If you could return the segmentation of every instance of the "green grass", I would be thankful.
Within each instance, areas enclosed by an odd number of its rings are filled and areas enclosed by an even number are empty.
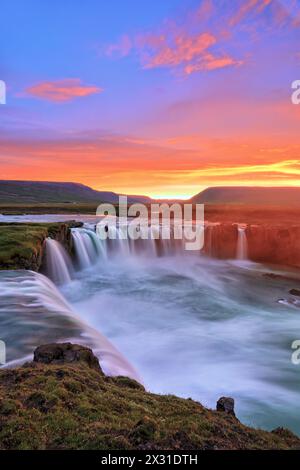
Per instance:
[[[24,224],[18,224],[12,223],[10,224],[0,224],[0,269],[29,269],[38,270],[39,267],[42,261],[43,250],[42,249],[43,243],[46,237],[56,238],[57,235],[62,231],[68,231],[68,224],[60,223],[34,224],[36,223]]]
[[[0,449],[182,449],[277,449],[300,448],[300,440],[288,431],[283,430],[273,433],[257,430],[244,426],[235,418],[220,412],[208,410],[199,403],[171,396],[164,396],[147,393],[140,385],[130,379],[106,377],[100,372],[78,363],[62,365],[29,364],[17,369],[0,371]]]

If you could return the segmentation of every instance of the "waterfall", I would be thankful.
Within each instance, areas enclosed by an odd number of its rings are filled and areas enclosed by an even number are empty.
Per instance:
[[[1,271],[0,276],[0,328],[2,336],[8,347],[7,354],[9,365],[32,358],[32,352],[38,345],[54,342],[65,342],[69,341],[90,347],[99,359],[102,370],[106,375],[115,376],[123,375],[141,381],[134,368],[112,344],[106,337],[83,322],[50,279],[41,274],[30,271]],[[57,247],[56,243],[48,244]]]
[[[237,259],[240,260],[247,260],[248,256],[248,248],[246,232],[246,226],[244,225],[238,225],[237,229],[238,233],[237,244]]]
[[[90,239],[83,230],[82,232],[72,230],[72,236],[74,244],[77,261],[80,269],[86,268],[90,266],[92,262],[92,253],[91,251],[93,247]]]
[[[205,241],[206,241],[204,250],[207,255],[211,257],[213,253],[212,234],[213,236],[213,226],[211,225],[206,225],[205,228]]]
[[[207,224],[206,224],[204,229],[205,233],[205,243],[204,248],[203,250],[206,255],[210,257],[217,257],[218,255],[219,239],[219,235],[220,223],[218,222],[212,222]]]
[[[122,258],[142,255],[147,256],[157,256],[156,247],[158,240],[154,240],[154,236],[147,239],[142,239],[132,240],[126,237],[127,226],[114,227],[112,225],[109,229],[109,235],[107,240],[102,240],[98,235],[98,234],[89,228],[76,228],[72,229],[72,235],[78,267],[81,269],[85,269],[94,264],[100,259],[104,261],[110,256],[122,256]],[[146,230],[150,230],[148,226]]]
[[[90,229],[86,229],[85,231],[88,236],[89,236],[92,243],[93,247],[94,250],[97,255],[103,258],[106,258],[107,256],[107,247],[105,243],[105,241],[99,239],[94,231]]]
[[[170,227],[170,233],[169,238],[164,238],[164,228],[161,226],[143,226],[139,229],[143,236],[135,240],[127,238],[126,237],[127,226],[122,226],[118,227],[110,227],[109,230],[112,237],[107,239],[110,255],[119,254],[125,257],[138,257],[142,256],[148,258],[176,255],[184,252],[184,239],[174,239],[174,227]]]
[[[46,272],[49,277],[57,284],[64,284],[71,281],[72,267],[72,263],[70,258],[66,251],[61,244],[57,241],[47,237],[46,242]]]
[[[141,381],[137,373],[131,365],[103,334],[84,324],[52,282],[46,277],[40,274],[34,273],[34,276],[37,289],[37,299],[45,308],[54,312],[62,312],[68,317],[81,327],[84,332],[82,336],[86,337],[91,344],[94,353],[98,356],[102,369],[106,375],[115,376],[125,375],[139,381]],[[80,338],[75,341],[85,345],[87,343]]]
[[[115,257],[120,256],[122,259],[138,257],[152,258],[164,256],[170,256],[186,254],[192,254],[194,250],[188,251],[185,248],[193,239],[195,235],[195,226],[185,227],[182,238],[175,238],[176,229],[172,224],[170,230],[160,225],[151,226],[143,225],[139,228],[141,235],[136,239],[129,238],[128,232],[128,225],[124,224],[117,226],[111,225],[107,227],[108,231],[107,239],[101,239],[99,232],[92,230],[90,226],[86,226],[82,228],[76,228],[72,229],[72,236],[77,262],[78,269],[85,269],[96,263],[101,258],[103,262],[110,257]],[[205,228],[201,227],[202,235]],[[199,236],[199,227],[197,230],[197,236]]]
[[[75,249],[75,253],[78,265],[80,269],[84,269],[88,267],[97,262],[98,258],[106,258],[107,254],[107,247],[105,242],[99,239],[94,231],[90,229],[84,228],[79,229],[72,229],[71,233]]]

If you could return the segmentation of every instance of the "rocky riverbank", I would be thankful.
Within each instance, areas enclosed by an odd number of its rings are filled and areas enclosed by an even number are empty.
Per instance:
[[[108,377],[103,374],[97,359],[90,350],[81,346],[66,343],[42,346],[35,351],[34,361],[18,368],[0,371],[0,449],[156,449],[179,449],[184,450],[205,449],[291,449],[300,448],[300,439],[287,430],[280,428],[272,432],[261,431],[245,426],[235,417],[233,409],[233,400],[221,398],[215,411],[204,408],[201,404],[190,399],[186,400],[173,396],[156,395],[148,392],[138,383],[125,377]]]
[[[72,249],[71,228],[83,226],[80,222],[71,221],[63,223],[0,223],[0,270],[15,269],[27,269],[35,271],[39,271],[43,264],[45,241],[48,236],[62,243],[69,253]]]

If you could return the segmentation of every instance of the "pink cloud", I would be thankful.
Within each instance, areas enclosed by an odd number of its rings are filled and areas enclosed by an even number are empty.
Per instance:
[[[199,71],[210,71],[231,66],[238,66],[243,64],[243,61],[238,61],[228,55],[220,57],[217,57],[209,53],[202,56],[199,62],[193,63],[186,66],[184,70],[187,75]]]
[[[110,55],[117,53],[121,56],[127,55],[131,52],[135,53],[144,69],[152,69],[162,67],[181,72],[187,76],[197,72],[209,71],[243,65],[246,61],[245,57],[234,57],[237,50],[236,32],[240,29],[249,34],[249,42],[258,38],[262,30],[274,30],[274,28],[293,27],[300,25],[300,17],[298,13],[297,0],[290,0],[289,6],[278,0],[237,0],[228,4],[226,9],[213,0],[202,0],[196,9],[190,11],[179,21],[167,19],[155,32],[130,36],[124,35],[118,43],[108,46],[105,54]],[[249,18],[254,21],[249,26]],[[222,16],[218,15],[219,7]]]
[[[184,63],[189,62],[202,55],[204,51],[217,42],[215,36],[209,33],[203,33],[193,37],[185,35],[179,35],[174,38],[170,46],[167,39],[164,35],[157,39],[156,43],[152,37],[148,44],[152,50],[153,54],[145,65],[145,68],[164,67],[168,67],[177,66]]]
[[[249,14],[258,17],[267,9],[269,14],[268,22],[270,20],[274,28],[274,24],[280,27],[287,25],[293,27],[297,27],[297,13],[298,5],[297,0],[291,0],[287,5],[278,0],[247,0],[241,3],[241,5],[229,21],[229,25],[232,27],[236,26],[244,20]]]
[[[273,0],[247,0],[242,2],[241,6],[237,10],[236,12],[229,22],[229,26],[234,26],[241,22],[248,14],[254,11],[258,12],[256,13],[261,13],[265,8],[273,2]]]
[[[92,85],[86,85],[82,84],[81,80],[77,78],[69,78],[71,79],[66,79],[54,81],[49,81],[41,82],[29,87],[25,91],[26,95],[32,96],[36,98],[47,100],[53,102],[67,102],[79,97],[85,97],[93,94],[100,93],[104,90],[100,88]]]
[[[145,69],[160,67],[168,67],[170,68],[181,67],[184,74],[189,75],[196,72],[205,71],[210,71],[227,67],[242,65],[243,61],[235,59],[228,54],[218,55],[209,51],[211,47],[218,44],[218,40],[213,34],[206,32],[195,36],[181,35],[177,34],[173,40],[168,35],[152,36],[144,38],[143,47],[147,49],[147,53],[143,56],[144,66]]]
[[[199,5],[197,9],[189,12],[183,20],[179,22],[168,20],[156,31],[132,36],[125,35],[116,43],[109,45],[105,50],[105,54],[109,56],[118,55],[122,58],[132,52],[137,55],[144,69],[167,68],[178,70],[184,74],[189,75],[195,72],[215,70],[231,66],[241,65],[243,61],[234,58],[223,50],[224,43],[231,35],[226,35],[223,26],[220,31],[213,32],[207,23],[215,11],[216,6],[213,0],[203,0]],[[222,54],[218,54],[214,49],[222,46]]]

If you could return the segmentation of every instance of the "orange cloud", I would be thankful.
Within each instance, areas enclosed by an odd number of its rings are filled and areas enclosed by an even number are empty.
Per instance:
[[[82,84],[80,79],[76,78],[67,79],[54,81],[47,81],[39,83],[30,87],[25,90],[25,93],[36,98],[47,100],[53,102],[67,102],[79,97],[83,97],[102,92],[103,89],[90,85],[86,85]]]

